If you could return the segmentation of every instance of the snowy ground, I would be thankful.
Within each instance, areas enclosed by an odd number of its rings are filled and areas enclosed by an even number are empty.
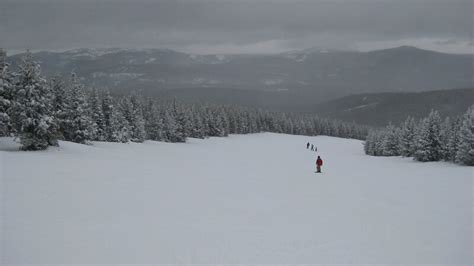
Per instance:
[[[366,263],[409,263],[471,264],[473,257],[473,168],[446,163],[418,163],[410,159],[371,157],[363,155],[360,141],[333,138],[293,136],[266,133],[204,140],[191,140],[185,144],[150,142],[135,144],[94,143],[94,147],[62,142],[61,147],[42,152],[19,152],[4,144],[4,152],[0,152],[1,182],[1,262],[6,265],[24,263],[62,264],[67,263]],[[325,162],[322,175],[313,173],[316,153],[305,150],[306,141],[316,143]]]

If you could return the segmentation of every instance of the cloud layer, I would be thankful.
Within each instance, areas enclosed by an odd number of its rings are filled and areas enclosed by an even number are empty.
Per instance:
[[[146,0],[131,1],[91,0],[76,1],[68,0],[0,0],[0,47],[16,50],[27,49],[45,49],[54,50],[81,47],[163,47],[195,53],[271,53],[313,47],[344,49],[368,49],[379,46],[391,46],[399,43],[424,45],[433,49],[455,52],[473,52],[473,0],[288,0],[219,0],[156,1]]]

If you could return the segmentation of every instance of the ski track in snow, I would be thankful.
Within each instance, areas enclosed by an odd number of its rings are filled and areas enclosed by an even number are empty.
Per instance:
[[[363,154],[361,141],[320,136],[310,137],[263,133],[202,140],[191,139],[185,144],[173,144],[149,141],[142,144],[94,143],[93,147],[61,141],[61,147],[41,152],[18,152],[2,138],[3,146],[0,156],[2,228],[0,260],[6,265],[25,263],[62,264],[71,263],[292,263],[405,263],[472,264],[473,168],[442,162],[420,163],[408,158],[369,157]],[[315,155],[321,155],[324,161],[322,174],[315,174]],[[305,150],[307,140],[318,146],[318,153]]]

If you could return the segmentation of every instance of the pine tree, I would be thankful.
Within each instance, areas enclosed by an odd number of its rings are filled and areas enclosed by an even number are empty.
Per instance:
[[[163,119],[162,118],[159,113],[155,113],[152,117],[150,124],[150,130],[147,134],[151,137],[149,139],[160,141],[164,141],[166,138],[165,128]]]
[[[131,98],[132,112],[133,122],[131,130],[131,140],[135,142],[142,142],[146,139],[145,123],[143,115],[143,105],[141,99],[136,94],[132,94]]]
[[[163,132],[164,128],[162,119],[156,102],[150,99],[147,103],[144,109],[145,128],[146,134],[147,139],[159,141],[164,140],[165,137]]]
[[[168,110],[163,110],[162,115],[161,115],[163,119],[163,130],[164,140],[168,142],[184,142],[178,134],[177,131],[178,131],[178,127],[175,119]]]
[[[211,136],[220,137],[225,135],[223,122],[219,114],[213,110],[208,110],[207,117],[207,121],[209,129],[209,135]],[[245,128],[248,129],[248,126],[246,122],[245,117],[241,122],[245,125],[241,128]],[[244,133],[248,133],[245,129]],[[242,118],[245,116],[241,116]]]
[[[441,143],[440,134],[441,119],[437,111],[432,110],[427,118],[424,119],[416,137],[415,144],[415,150],[414,157],[416,160],[425,162],[430,161],[439,161],[441,158],[441,150],[442,148]]]
[[[413,117],[408,117],[402,125],[401,131],[400,134],[400,144],[399,148],[400,150],[400,154],[405,157],[409,157],[413,156],[414,150],[414,137],[416,133],[416,126],[415,121]]]
[[[118,111],[116,109],[114,101],[111,95],[107,92],[102,101],[103,110],[106,132],[106,141],[113,142],[121,142],[120,132],[119,117]]]
[[[136,142],[143,142],[145,139],[145,123],[143,117],[141,104],[138,99],[136,95],[133,95],[129,97],[125,97],[121,99],[119,107],[120,111],[123,115],[127,121],[129,129],[129,136],[131,141]]]
[[[12,108],[12,117],[15,122],[15,128],[19,135],[22,150],[40,150],[45,149],[50,145],[57,145],[57,127],[53,115],[52,98],[53,100],[52,92],[45,79],[40,76],[40,67],[37,63],[33,61],[31,53],[28,52],[22,59],[21,65],[19,67],[18,81],[15,85],[13,98],[15,98],[14,105]]]
[[[119,109],[115,109],[113,113],[114,118],[113,120],[117,121],[117,130],[114,132],[113,139],[117,141],[117,142],[121,142],[125,143],[131,140],[131,128],[129,123],[125,116]]]
[[[457,146],[456,159],[455,157],[456,162],[462,164],[472,166],[474,165],[474,104],[467,111],[464,115],[462,120],[462,124],[459,133],[459,141]]]
[[[255,118],[249,110],[248,110],[244,113],[246,113],[246,117],[248,122],[248,133],[256,133],[257,131],[256,119]],[[219,113],[221,117],[222,130],[223,128],[222,136],[227,136],[226,130],[227,126],[227,119],[224,117],[223,117],[221,112],[219,112]]]
[[[13,104],[12,91],[13,93],[14,79],[13,74],[9,70],[8,65],[6,62],[6,53],[0,48],[0,136],[5,136],[9,135],[12,131],[12,127],[11,120],[9,112],[11,111],[10,109]]]
[[[204,128],[201,116],[200,114],[196,113],[196,111],[194,111],[192,112],[193,116],[193,120],[192,127],[190,135],[190,137],[202,139],[205,137],[204,130]]]
[[[184,111],[180,110],[179,109],[177,105],[176,100],[173,101],[172,111],[172,115],[174,118],[176,129],[174,138],[173,142],[184,142],[186,141],[186,137],[189,136],[190,121],[189,121],[187,116],[185,115]]]
[[[462,122],[462,119],[458,117],[458,118],[452,120],[450,127],[450,132],[448,136],[447,143],[447,152],[445,158],[448,162],[449,161],[455,162],[457,153],[460,134],[460,130]]]
[[[52,102],[54,117],[55,117],[58,129],[57,133],[59,139],[64,139],[65,132],[67,125],[67,113],[69,108],[68,103],[69,95],[68,97],[68,92],[65,88],[65,86],[63,82],[59,76],[56,76],[51,79],[50,85],[52,90],[53,98],[53,104]]]
[[[96,130],[94,136],[93,135],[93,140],[98,141],[107,141],[106,126],[105,118],[104,116],[102,102],[100,97],[99,92],[96,88],[90,97],[89,103],[90,101],[91,117],[92,121],[95,125]]]
[[[153,140],[154,140],[151,135],[151,129],[152,121],[156,111],[154,101],[151,99],[147,99],[144,104],[142,110],[143,114],[146,137],[146,139]]]
[[[227,117],[225,112],[222,109],[220,112],[219,110],[220,118],[220,123],[222,126],[222,131],[221,136],[224,137],[228,136],[230,132],[230,126],[228,117]],[[256,128],[256,120],[254,120],[253,122],[254,127]],[[257,132],[255,128],[255,130],[254,132]]]
[[[374,156],[386,156],[386,150],[385,152],[386,144],[385,142],[386,138],[386,130],[373,130],[368,133],[366,140],[364,144],[364,150],[366,154]]]
[[[384,138],[382,143],[383,147],[383,155],[386,156],[398,156],[400,155],[399,144],[400,136],[399,131],[396,127],[391,124],[389,124],[385,130]]]
[[[374,140],[375,142],[375,131],[371,131],[367,136],[365,141],[363,145],[365,154],[370,155],[375,155],[374,147],[375,145]]]
[[[90,114],[88,103],[86,98],[84,86],[80,82],[76,74],[72,72],[70,82],[68,90],[68,107],[66,113],[66,126],[64,136],[66,140],[84,144],[93,138],[94,131],[93,124]]]
[[[444,121],[441,123],[440,132],[440,138],[441,146],[440,155],[440,159],[448,161],[449,153],[449,140],[453,131],[454,130],[450,127],[452,126],[451,119],[447,116]]]
[[[374,146],[374,155],[377,156],[383,156],[384,154],[384,146],[385,132],[382,130],[378,131],[377,131],[375,135]]]

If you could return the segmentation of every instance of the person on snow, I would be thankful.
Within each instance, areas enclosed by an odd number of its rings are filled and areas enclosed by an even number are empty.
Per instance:
[[[321,173],[321,167],[323,164],[323,162],[321,158],[320,157],[319,155],[316,161],[317,171],[317,173]]]
[[[310,143],[308,141],[307,145],[307,149],[309,149]]]
[[[314,151],[318,152],[317,151],[317,146],[315,146],[314,149]]]
[[[315,145],[311,144],[311,151],[314,151],[314,146]]]

